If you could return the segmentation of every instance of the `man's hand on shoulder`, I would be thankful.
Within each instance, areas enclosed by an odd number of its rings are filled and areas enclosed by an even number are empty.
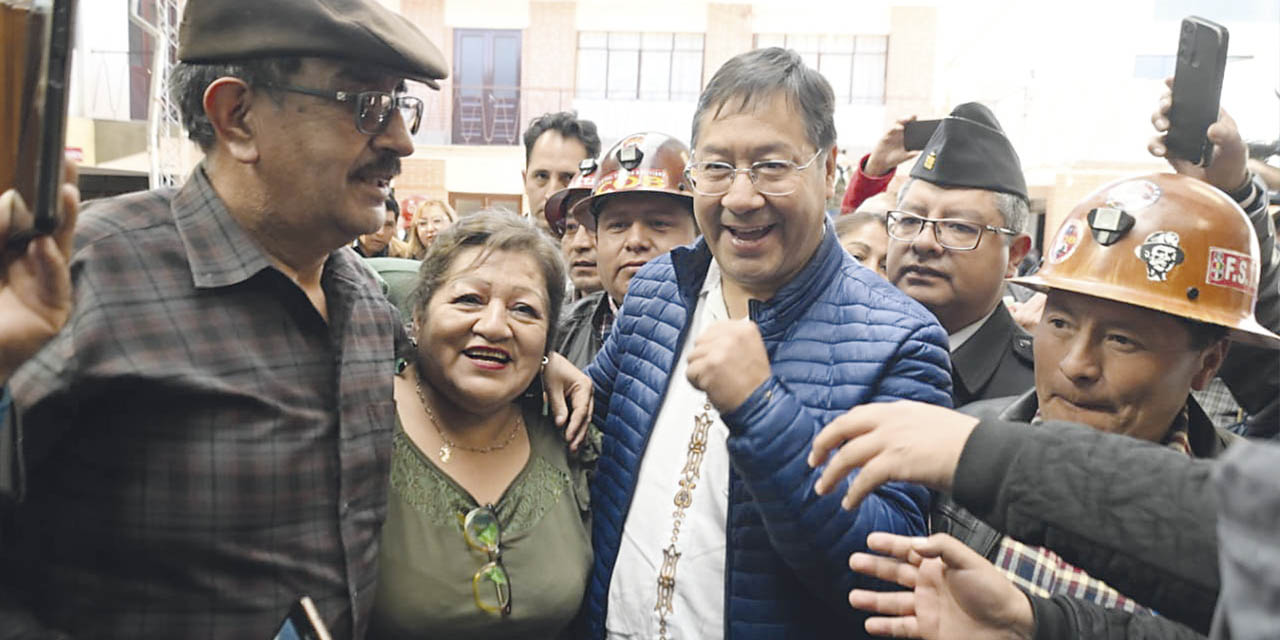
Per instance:
[[[71,312],[72,296],[69,267],[73,232],[79,207],[79,192],[76,186],[77,171],[73,162],[67,161],[64,173],[64,183],[61,188],[62,226],[51,236],[36,237],[22,250],[8,248],[7,243],[15,218],[26,218],[26,202],[12,189],[0,195],[0,383],[7,381],[14,371],[37,352],[62,329]]]
[[[763,339],[756,324],[747,319],[721,321],[709,326],[696,341],[688,357],[687,377],[694,388],[706,392],[711,403],[722,414],[730,413],[742,406],[754,391],[768,380],[772,372]]]

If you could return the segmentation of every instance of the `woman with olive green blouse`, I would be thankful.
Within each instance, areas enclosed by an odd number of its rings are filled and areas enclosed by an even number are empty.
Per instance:
[[[594,437],[567,447],[564,435],[542,411],[541,388],[536,382],[563,299],[565,271],[556,246],[538,230],[513,214],[484,212],[465,217],[438,238],[425,257],[414,302],[416,348],[394,384],[399,421],[393,449],[390,504],[380,549],[380,577],[369,638],[563,638],[581,600],[592,561],[586,475],[598,446]]]

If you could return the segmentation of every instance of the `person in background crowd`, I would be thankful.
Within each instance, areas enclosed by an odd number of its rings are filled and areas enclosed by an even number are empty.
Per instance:
[[[16,427],[12,424],[11,399],[7,383],[12,374],[60,331],[70,315],[72,303],[71,279],[68,265],[72,251],[72,238],[79,210],[79,191],[77,187],[77,166],[68,158],[64,163],[63,184],[60,188],[61,223],[51,236],[35,238],[21,249],[11,248],[8,239],[21,228],[19,221],[32,220],[32,213],[16,190],[11,188],[0,194],[0,247],[10,247],[0,255],[0,343],[0,385],[5,385],[0,392],[0,546],[5,542],[4,520],[10,507],[21,497],[22,483],[16,452],[19,446]],[[0,584],[0,603],[12,598]],[[20,631],[24,622],[13,625]]]
[[[369,637],[374,640],[423,637],[560,638],[578,609],[591,563],[586,472],[597,451],[594,437],[572,455],[542,406],[542,390],[536,378],[551,346],[565,291],[565,268],[554,243],[528,220],[506,211],[483,211],[464,218],[439,236],[423,260],[412,300],[415,342],[395,383],[397,426],[392,456],[390,509],[381,537],[380,572]]]
[[[886,258],[888,239],[884,215],[866,212],[860,212],[842,216],[835,220],[834,229],[841,245],[857,261],[864,266],[875,271],[882,277],[886,277]]]
[[[1014,322],[1002,301],[1005,278],[1013,275],[1032,242],[1023,231],[1028,215],[1026,188],[1018,157],[990,110],[975,102],[958,105],[936,130],[911,171],[911,179],[904,187],[895,210],[887,213],[890,238],[887,261],[889,280],[932,312],[949,334],[955,407],[980,399],[1001,397],[1021,393],[1033,386],[1031,338]]]
[[[599,276],[604,290],[586,296],[570,307],[562,320],[556,350],[583,369],[593,361],[610,330],[633,276],[648,261],[677,247],[693,242],[697,235],[692,208],[692,194],[683,172],[689,159],[689,148],[673,137],[659,133],[640,133],[626,136],[603,156],[593,194],[572,203],[572,213],[560,215],[579,223],[577,227],[593,237]],[[568,201],[555,200],[563,207]]]
[[[543,207],[545,222],[551,233],[559,238],[564,259],[569,269],[569,294],[572,301],[600,291],[600,281],[597,270],[595,238],[593,233],[579,224],[577,218],[567,213],[573,204],[590,194],[599,175],[597,158],[592,157],[581,160],[579,170],[567,187],[549,195]]]
[[[852,176],[843,195],[840,208],[840,214],[847,214],[859,209],[866,200],[885,191],[895,176],[897,167],[901,164],[917,156],[921,152],[905,150],[904,142],[905,124],[916,120],[916,116],[911,115],[896,122],[877,142],[872,151],[863,157],[851,171]]]
[[[409,231],[409,240],[401,245],[398,257],[421,260],[438,234],[457,221],[457,215],[451,206],[443,199],[429,198],[420,202],[414,214]]]
[[[854,584],[872,586],[840,567],[851,552],[861,550],[871,529],[921,535],[925,529],[928,493],[912,485],[887,486],[857,513],[840,512],[837,500],[803,491],[816,475],[800,458],[821,426],[850,406],[905,397],[946,405],[949,401],[945,336],[928,311],[861,266],[840,247],[822,206],[835,182],[834,93],[825,79],[792,51],[768,47],[733,57],[717,71],[700,97],[693,120],[693,161],[687,171],[701,240],[651,260],[633,276],[614,327],[589,371],[597,389],[596,422],[603,430],[602,453],[592,487],[594,567],[583,606],[581,638],[812,638],[841,632],[861,619],[848,608],[845,595]]]
[[[522,176],[529,209],[528,215],[544,232],[551,233],[544,211],[547,200],[551,195],[565,188],[577,173],[583,160],[597,157],[602,149],[595,122],[579,118],[575,112],[556,112],[543,114],[531,120],[522,137],[526,155],[526,166]],[[585,283],[591,291],[599,290],[599,286]]]
[[[1176,171],[1197,177],[1158,175],[1112,183],[1081,203],[1066,219],[1049,248],[1044,268],[1035,275],[1014,280],[1047,293],[1044,317],[1035,331],[1036,389],[1013,401],[985,401],[964,409],[984,419],[1037,423],[1044,419],[1076,423],[1161,444],[1189,457],[1216,457],[1237,438],[1216,428],[1189,393],[1204,387],[1227,357],[1228,339],[1253,347],[1235,351],[1229,369],[1256,373],[1273,365],[1280,338],[1272,332],[1280,302],[1274,253],[1257,249],[1275,243],[1263,200],[1266,187],[1246,170],[1244,145],[1230,117],[1224,112],[1208,133],[1216,152],[1208,168],[1171,158]],[[1004,537],[960,508],[934,519],[934,530],[949,532],[994,563],[1020,587],[1035,596],[1072,595],[1099,605],[1133,609],[1121,595],[1061,561],[1057,554]],[[811,461],[816,464],[845,436],[859,433],[843,418],[829,427]],[[1161,638],[1184,633],[1163,629],[1167,623],[1147,617],[1127,620],[1128,628],[1162,629]],[[1145,574],[1120,574],[1114,584],[1125,593],[1148,578]],[[1211,611],[1213,600],[1179,603],[1179,607]],[[1108,511],[1104,518],[1146,518],[1149,514]],[[1158,131],[1166,130],[1165,105],[1155,116]],[[1254,319],[1255,304],[1260,317],[1273,322],[1266,328]],[[1151,150],[1163,156],[1163,141],[1157,141]],[[835,460],[831,466],[847,469],[847,460]],[[972,426],[972,421],[956,417],[952,422]],[[1271,404],[1279,403],[1272,381]],[[856,446],[846,457],[858,458]]]
[[[400,208],[394,197],[388,197],[385,202],[386,212],[385,220],[382,226],[374,233],[360,235],[352,246],[356,253],[362,257],[367,258],[386,257],[390,255],[391,243],[395,238],[396,228],[399,216]]]

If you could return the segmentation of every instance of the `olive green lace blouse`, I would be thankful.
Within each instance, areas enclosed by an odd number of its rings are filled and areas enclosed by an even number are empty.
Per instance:
[[[501,526],[503,563],[507,570],[511,588],[511,614],[504,616],[478,609],[472,592],[472,577],[489,559],[486,552],[473,549],[465,540],[458,516],[479,506],[475,499],[443,471],[410,440],[398,423],[394,441],[388,518],[382,532],[377,593],[369,635],[370,640],[409,638],[563,638],[582,598],[592,559],[586,471],[598,452],[598,433],[593,432],[577,454],[568,454],[561,430],[549,418],[525,410],[531,452],[525,466],[494,506]]]

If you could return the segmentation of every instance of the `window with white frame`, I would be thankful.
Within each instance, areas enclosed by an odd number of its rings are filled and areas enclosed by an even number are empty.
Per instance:
[[[831,84],[838,104],[883,104],[885,100],[885,85],[888,39],[887,35],[828,35],[806,34],[755,34],[756,49],[775,46],[794,50],[801,55],[807,65],[818,70]]]
[[[587,99],[631,99],[688,102],[696,101],[701,90],[704,40],[703,34],[688,33],[595,32],[585,31],[578,34],[578,52],[576,90],[577,97]]]

